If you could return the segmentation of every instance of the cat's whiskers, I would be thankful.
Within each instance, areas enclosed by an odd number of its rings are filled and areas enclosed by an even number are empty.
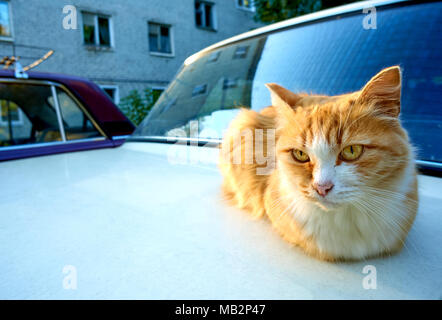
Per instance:
[[[385,194],[379,194],[375,195],[368,192],[361,200],[365,202],[370,213],[375,215],[386,224],[386,225],[393,233],[402,243],[407,250],[411,251],[406,245],[402,238],[403,237],[399,237],[398,232],[407,233],[409,229],[402,225],[407,223],[406,218],[402,214],[394,215],[396,216],[389,215],[385,215],[385,210],[388,210],[390,213],[395,212],[401,212],[402,208],[404,213],[407,208],[406,204],[402,202],[397,203],[385,198]],[[415,252],[419,252],[419,251],[414,245]],[[393,192],[397,195],[399,193]]]
[[[416,201],[412,199],[405,198],[398,203],[393,203],[387,199],[384,198],[383,195],[376,195],[376,199],[371,198],[370,200],[373,200],[378,203],[379,208],[387,208],[391,212],[397,212],[398,214],[394,216],[389,215],[390,221],[395,224],[405,233],[407,233],[409,228],[404,226],[408,225],[412,223],[404,216],[407,210],[409,205],[415,205]],[[381,211],[381,209],[378,210]],[[418,234],[415,235],[418,236]]]
[[[274,210],[278,207],[282,207],[281,205],[283,202],[284,198],[288,198],[287,197],[283,197],[281,198],[277,198],[273,200],[270,208],[272,209],[270,210]],[[278,222],[283,216],[289,208],[289,206],[285,206],[287,207],[283,210],[281,212],[278,217],[277,217],[275,221]]]
[[[391,198],[395,198],[394,199],[407,201],[413,203],[417,203],[417,201],[406,196],[405,194],[398,192],[386,189],[382,189],[368,186],[364,186],[363,189],[367,192],[375,193],[381,195],[387,195]]]
[[[365,216],[369,218],[372,222],[378,229],[381,235],[385,242],[381,242],[381,246],[383,247],[383,250],[387,251],[388,249],[388,242],[385,235],[382,231],[382,229],[380,225],[376,222],[375,218],[370,215],[371,210],[370,209],[366,204],[359,199],[354,201],[354,206],[359,209],[361,213],[365,214]]]
[[[389,220],[383,215],[375,210],[371,210],[369,213],[369,217],[371,213],[372,214],[376,215],[377,217],[378,218],[384,222],[386,228],[390,230],[392,233],[393,237],[397,238],[402,244],[404,248],[411,252],[411,251],[408,247],[403,239],[399,235],[399,231],[404,231],[402,227],[396,223],[395,222],[394,220]],[[396,227],[399,227],[400,230]],[[380,232],[383,234],[381,230]]]
[[[409,205],[413,205],[417,203],[417,201],[406,196],[405,194],[391,190],[360,185],[359,188],[359,194],[356,194],[350,198],[346,198],[348,202],[352,202],[360,204],[363,200],[367,212],[375,215],[381,219],[384,223],[388,225],[390,230],[396,234],[398,232],[407,233],[409,229],[404,226],[409,223],[404,215],[400,214],[394,216],[390,215],[384,215],[385,211],[389,211],[390,213],[397,212],[403,212],[405,215]],[[418,248],[413,244],[414,248],[418,254],[419,252]],[[411,251],[402,240],[405,248],[411,252]],[[374,220],[371,216],[370,219]]]

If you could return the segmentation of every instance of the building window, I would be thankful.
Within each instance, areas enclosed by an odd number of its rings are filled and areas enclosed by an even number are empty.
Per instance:
[[[10,13],[9,2],[7,1],[0,1],[0,39],[3,38],[12,38],[11,22]]]
[[[252,0],[235,0],[238,8],[250,11],[255,11],[254,1]]]
[[[195,3],[195,18],[196,26],[202,28],[213,30],[217,29],[216,28],[215,21],[215,12],[214,3],[203,1],[196,0]]]
[[[89,45],[108,47],[112,46],[111,28],[111,24],[110,17],[94,14],[86,13],[82,13],[83,23],[83,32],[84,44]]]
[[[169,55],[173,55],[172,48],[171,26],[157,23],[150,22],[148,23],[149,43],[149,49],[151,53],[157,53]]]
[[[224,78],[223,85],[223,89],[226,90],[230,88],[234,88],[237,87],[237,79],[230,78],[226,78],[225,80]]]
[[[211,53],[207,61],[208,62],[216,62],[218,59],[221,53],[221,51],[215,51],[217,52],[213,52],[212,55]]]
[[[119,93],[118,86],[112,85],[100,85],[100,86],[103,90],[111,99],[115,104],[118,104],[119,102]]]
[[[199,85],[195,86],[192,92],[192,97],[198,96],[200,95],[204,95],[207,91],[207,84],[203,84],[205,85]]]
[[[235,51],[233,58],[235,59],[239,59],[246,58],[249,47],[247,46],[238,46]]]

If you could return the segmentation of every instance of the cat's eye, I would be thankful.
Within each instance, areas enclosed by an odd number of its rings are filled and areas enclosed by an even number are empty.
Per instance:
[[[363,150],[363,146],[361,145],[351,145],[346,147],[341,151],[340,155],[343,160],[348,161],[353,161],[358,159],[361,155]]]
[[[292,152],[293,156],[297,161],[302,163],[307,162],[310,160],[309,157],[306,153],[302,151],[297,149],[293,149]]]

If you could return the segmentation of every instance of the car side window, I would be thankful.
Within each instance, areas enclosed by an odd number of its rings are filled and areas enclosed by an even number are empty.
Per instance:
[[[0,99],[1,116],[0,117],[0,146],[7,146],[26,143],[26,141],[31,140],[30,131],[31,123],[26,115],[16,103],[12,101],[4,99]]]
[[[94,126],[90,120],[75,101],[64,91],[58,88],[56,90],[59,106],[61,111],[61,115],[63,120],[63,125],[66,137],[67,140],[71,140],[84,139],[96,137],[101,137],[101,135],[98,131]],[[49,104],[54,105],[53,97],[49,97]]]
[[[0,82],[0,105],[1,109],[0,126],[0,147],[57,141],[62,141],[56,111],[46,100],[52,95],[50,86],[44,85],[17,83]]]

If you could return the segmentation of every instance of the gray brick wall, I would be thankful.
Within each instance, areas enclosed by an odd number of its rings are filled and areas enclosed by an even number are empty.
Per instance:
[[[131,89],[142,89],[147,86],[164,87],[171,80],[186,57],[207,46],[227,38],[260,26],[252,20],[253,12],[236,8],[236,0],[217,0],[209,1],[215,4],[215,11],[217,30],[213,31],[197,28],[195,22],[195,9],[194,0],[37,0],[8,0],[12,11],[13,41],[0,40],[0,56],[12,55],[12,43],[16,44],[16,55],[22,56],[21,61],[24,66],[40,57],[49,49],[55,50],[55,54],[34,70],[69,74],[87,77],[99,84],[118,85],[120,98],[126,96]],[[91,50],[83,43],[82,18],[81,11],[107,15],[111,17],[114,47],[108,50]],[[174,53],[173,57],[164,57],[153,55],[149,52],[148,31],[148,20],[171,25],[172,29]],[[74,5],[77,9],[77,30],[64,30],[62,22],[65,15],[62,11],[65,5]]]

